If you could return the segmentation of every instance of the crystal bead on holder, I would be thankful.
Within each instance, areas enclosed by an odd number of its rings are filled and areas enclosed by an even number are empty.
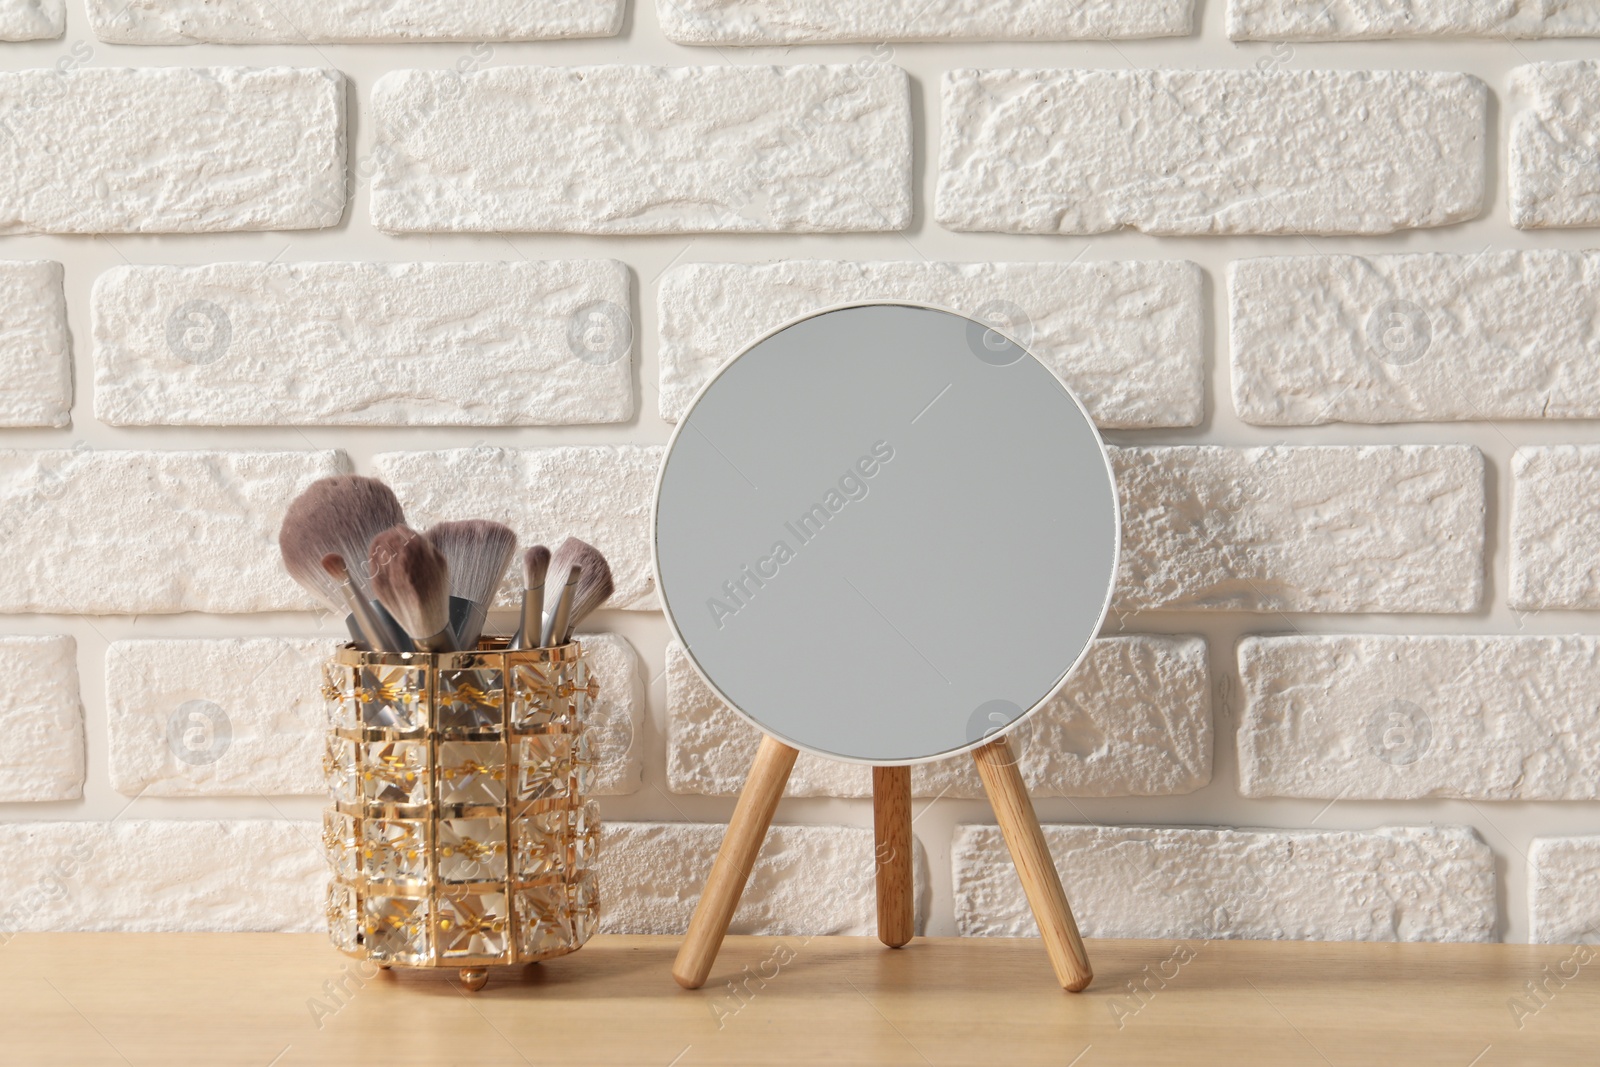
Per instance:
[[[599,829],[597,806],[586,795],[594,776],[586,719],[596,693],[580,644],[509,652],[501,639],[486,639],[477,651],[436,654],[367,653],[346,645],[324,667],[328,722],[324,767],[332,805],[324,816],[324,847],[332,875],[326,908],[331,941],[341,952],[386,966],[458,968],[468,988],[481,988],[489,966],[531,963],[572,952],[589,939],[597,925],[599,901],[593,868]]]

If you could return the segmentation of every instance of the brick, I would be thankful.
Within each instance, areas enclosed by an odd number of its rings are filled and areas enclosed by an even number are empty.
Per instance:
[[[936,218],[948,230],[1088,234],[1131,228],[1154,234],[1375,234],[1458,222],[1478,216],[1485,203],[1486,87],[1474,77],[1452,73],[1391,71],[957,70],[945,74]]]
[[[325,725],[322,666],[339,642],[331,637],[118,640],[108,647],[105,666],[111,783],[121,793],[138,796],[325,795],[321,765]],[[643,762],[633,742],[639,728],[637,657],[624,638],[610,634],[586,634],[582,637],[601,696],[590,706],[596,747],[596,796],[637,790]]]
[[[535,5],[509,0],[482,0],[469,4],[443,4],[422,0],[235,0],[222,7],[208,0],[88,0],[89,18],[98,39],[119,44],[161,45],[194,43],[243,44],[306,44],[432,41],[483,42],[615,36],[621,29],[623,0],[546,0]]]
[[[383,453],[374,458],[377,475],[390,482],[405,506],[410,523],[420,529],[440,520],[468,515],[503,522],[515,529],[524,545],[542,542],[553,548],[568,535],[580,538],[603,552],[612,570],[616,589],[607,607],[643,610],[658,609],[650,553],[650,530],[656,475],[665,451],[659,446],[579,445],[520,449],[485,447],[432,451]],[[509,587],[499,603],[512,607]]]
[[[1199,267],[1184,261],[1086,263],[965,263],[784,261],[770,264],[702,263],[673,268],[662,279],[659,293],[660,414],[670,422],[682,417],[699,388],[725,363],[755,339],[793,319],[839,303],[862,299],[905,300],[935,304],[1003,326],[1070,386],[1100,426],[1110,428],[1195,426],[1204,418],[1204,281]]]
[[[65,29],[65,0],[0,0],[0,41],[25,41],[61,38]]]
[[[1332,422],[1375,423],[1600,417],[1600,380],[1586,370],[1600,361],[1600,340],[1594,333],[1589,306],[1600,283],[1600,255],[1549,249],[1456,255],[1439,253],[1371,256],[1318,255],[1244,260],[1229,266],[1229,285],[1234,403],[1242,420],[1258,425],[1311,425]]]
[[[0,263],[0,368],[0,427],[63,427],[69,425],[72,400],[72,366],[61,263],[47,261],[18,261]]]
[[[1240,642],[1238,657],[1245,700],[1238,731],[1240,791],[1243,796],[1342,799],[1600,800],[1600,703],[1600,639],[1588,636],[1317,636],[1249,637]]]
[[[659,0],[657,9],[663,33],[669,40],[690,45],[764,45],[812,43],[953,40],[1036,40],[1123,39],[1190,35],[1194,30],[1193,0],[1159,0],[1143,4],[1119,4],[1109,0],[1023,0],[998,6],[979,0],[890,0],[864,4],[842,4],[825,0],[806,0],[775,5],[751,5],[732,0]]]
[[[0,537],[13,557],[29,564],[0,570],[0,611],[93,614],[163,613],[185,611],[221,613],[308,610],[316,603],[286,576],[275,544],[282,516],[292,498],[314,479],[350,470],[343,452],[110,451],[83,446],[70,450],[0,450]]]
[[[1532,64],[1515,68],[1509,77],[1512,98],[1525,104],[1511,119],[1509,158],[1509,182],[1512,224],[1523,229],[1600,225],[1600,167],[1596,167],[1596,155],[1600,148],[1600,62],[1591,60]]]
[[[111,425],[454,425],[499,426],[622,422],[634,415],[629,276],[625,265],[611,260],[501,263],[222,263],[196,267],[140,266],[115,268],[98,277],[93,291],[96,415]]]
[[[1499,39],[1579,37],[1600,35],[1600,9],[1586,2],[1555,4],[1523,0],[1488,5],[1472,0],[1416,0],[1402,5],[1380,0],[1335,0],[1331,3],[1292,4],[1276,0],[1228,0],[1228,34],[1232,40],[1283,41],[1343,41],[1438,37],[1481,37]]]
[[[673,640],[666,648],[667,722],[667,787],[672,793],[732,796],[739,794],[755,756],[762,734],[721,700],[700,677],[688,659],[682,645]],[[825,759],[803,752],[798,756],[784,795],[862,797],[871,796],[870,771],[866,766]]]
[[[911,224],[911,119],[908,77],[887,63],[857,67],[798,65],[784,66],[729,65],[688,68],[626,66],[493,68],[470,74],[432,70],[391,71],[374,84],[372,106],[375,134],[371,211],[374,224],[385,232],[519,231],[603,234],[891,231]]]
[[[1483,455],[1474,447],[1450,445],[1237,447],[1164,446],[1110,449],[1124,521],[1114,610],[1205,609],[1262,612],[1468,612],[1480,604],[1484,580],[1485,492]]]
[[[1045,836],[1084,936],[1105,938],[1310,940],[1315,941],[1491,941],[1496,928],[1496,892],[1493,854],[1468,826],[1384,827],[1369,831],[1193,829],[1046,825]],[[958,826],[952,844],[956,926],[963,936],[1037,936],[1037,930],[998,828],[987,826]]]
[[[0,129],[12,145],[11,180],[0,191],[0,233],[177,233],[321,228],[339,223],[344,207],[345,82],[342,74],[323,68],[81,68],[63,72],[53,69],[0,73]]]
[[[1512,607],[1522,610],[1600,608],[1600,570],[1594,562],[1600,555],[1600,516],[1593,504],[1600,496],[1600,444],[1521,447],[1513,454],[1510,533],[1511,558],[1509,600]]]
[[[154,932],[325,932],[323,905],[328,877],[320,842],[320,823],[308,820],[131,820],[0,823],[0,850],[8,858],[0,873],[0,932],[85,931]]]
[[[1600,936],[1600,836],[1537,838],[1532,841],[1528,854],[1528,874],[1530,905],[1530,942],[1548,944],[1595,944]]]
[[[7,680],[0,698],[0,735],[6,739],[0,750],[0,802],[37,802],[81,799],[85,773],[84,722],[76,665],[76,641],[70,636],[0,636],[0,676]]]
[[[1038,796],[1144,796],[1189,793],[1211,780],[1212,721],[1205,641],[1201,638],[1135,635],[1098,639],[1063,691],[1009,736],[1031,794]],[[739,794],[759,743],[760,733],[724,703],[700,680],[679,643],[667,649],[668,734],[667,743],[667,785],[672,792],[727,796]],[[785,795],[863,797],[872,795],[869,768],[801,753]],[[913,795],[920,797],[975,798],[985,796],[970,756],[963,755],[913,767]]]
[[[255,638],[134,640],[112,642],[106,651],[105,680],[109,741],[109,770],[113,789],[130,796],[324,795],[321,761],[326,718],[321,694],[322,665],[338,643],[333,637]]]
[[[872,830],[842,826],[777,826],[771,828],[728,931],[733,934],[870,936],[876,932],[874,843]],[[598,873],[603,895],[601,930],[607,933],[678,935],[684,933],[726,828],[722,823],[604,823]],[[917,844],[918,920],[926,913],[926,858]]]

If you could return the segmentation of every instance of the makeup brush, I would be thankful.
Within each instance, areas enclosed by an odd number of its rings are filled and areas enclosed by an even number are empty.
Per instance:
[[[564,583],[560,586],[554,606],[550,614],[548,623],[543,632],[541,646],[547,648],[562,644],[561,635],[566,632],[575,595],[576,588],[581,578],[581,566],[572,566],[568,571]]]
[[[455,650],[455,639],[449,624],[449,585],[448,566],[443,556],[426,537],[409,527],[397,525],[373,537],[368,557],[374,589],[380,602],[387,608],[420,650],[428,652],[446,652]]]
[[[450,620],[459,648],[469,650],[477,648],[489,608],[499,588],[516,547],[516,535],[508,526],[488,520],[468,520],[437,523],[427,531],[426,537],[444,558],[448,571],[450,598]]]
[[[544,545],[531,546],[524,554],[523,561],[524,588],[521,605],[521,622],[510,647],[516,649],[532,647],[542,639],[543,617],[542,609],[546,575],[551,559],[551,551]]]
[[[552,611],[551,627],[545,631],[545,647],[567,643],[577,625],[611,596],[614,590],[612,574],[604,557],[597,549],[578,539],[569,537],[553,553],[545,586],[548,594],[552,590],[563,590],[570,584],[575,587],[569,599],[569,610],[557,630]],[[576,581],[569,580],[574,572],[577,576]]]
[[[361,595],[352,582],[345,560],[337,553],[329,553],[322,558],[321,565],[326,574],[336,582],[343,603],[355,628],[362,636],[356,643],[364,650],[409,651],[409,643],[405,649],[391,649],[386,642],[388,628],[378,616],[371,602]]]
[[[322,566],[323,557],[332,553],[357,564],[357,571],[345,571],[350,583],[369,606],[371,593],[367,575],[359,569],[366,564],[371,537],[405,521],[402,507],[392,491],[380,480],[353,475],[341,475],[316,480],[289,505],[280,529],[279,545],[287,572],[300,584],[337,614],[349,611],[340,582]],[[360,644],[363,640],[375,649],[390,650],[403,634],[389,627],[361,633],[364,628],[353,612],[347,623]]]

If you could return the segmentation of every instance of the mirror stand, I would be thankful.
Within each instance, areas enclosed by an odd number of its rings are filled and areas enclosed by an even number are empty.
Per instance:
[[[687,989],[700,988],[706,981],[774,815],[799,751],[765,734],[673,967],[674,980]],[[974,750],[975,763],[1034,915],[1058,981],[1064,989],[1077,993],[1093,980],[1087,954],[1017,764],[1004,735]],[[910,767],[873,767],[878,939],[893,949],[908,943],[914,935],[913,865]]]

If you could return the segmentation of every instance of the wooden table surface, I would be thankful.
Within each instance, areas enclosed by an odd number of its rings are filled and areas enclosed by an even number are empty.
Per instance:
[[[896,952],[866,938],[729,938],[704,990],[680,990],[669,974],[677,939],[602,936],[573,956],[520,970],[495,971],[484,991],[470,995],[444,974],[374,972],[335,953],[318,935],[22,934],[0,944],[0,1063],[98,1065],[428,1065],[623,1064],[688,1067],[698,1064],[987,1064],[1095,1067],[1113,1064],[1439,1064],[1457,1066],[1600,1064],[1600,950],[1550,946],[1091,941],[1096,982],[1076,996],[1058,990],[1037,940],[921,939]],[[1529,981],[1546,984],[1538,1001],[1528,995]]]

